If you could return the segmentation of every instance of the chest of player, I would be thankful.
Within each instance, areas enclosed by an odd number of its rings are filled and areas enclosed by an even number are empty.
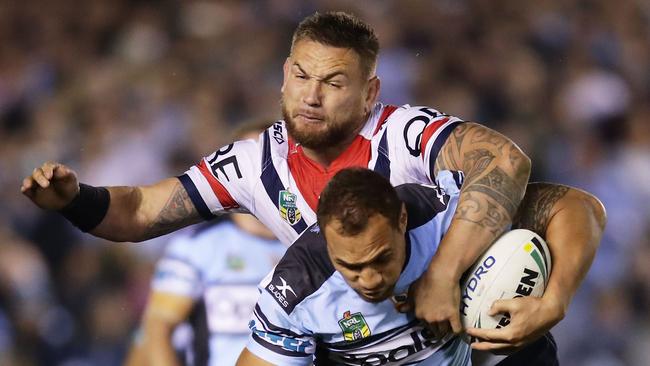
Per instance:
[[[343,280],[336,273],[319,291],[304,301],[293,313],[306,317],[300,320],[313,334],[317,334],[317,347],[316,358],[330,364],[372,365],[399,364],[424,360],[428,358],[446,344],[450,338],[437,339],[410,314],[403,314],[396,311],[391,300],[375,303],[370,303],[363,300],[351,288],[345,288]]]

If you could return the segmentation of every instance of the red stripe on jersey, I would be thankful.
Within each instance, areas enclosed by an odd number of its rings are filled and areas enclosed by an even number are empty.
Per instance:
[[[239,207],[238,203],[236,202],[227,190],[212,174],[210,170],[206,165],[205,160],[201,160],[198,166],[199,170],[206,179],[224,209],[230,209]]]
[[[362,167],[367,168],[371,155],[371,141],[366,139],[362,135],[357,135],[348,148],[341,154],[326,169],[306,156],[301,146],[296,146],[293,140],[289,137],[289,146],[294,148],[290,148],[287,160],[290,171],[301,194],[312,210],[316,211],[320,194],[327,183],[336,173],[342,169],[352,167]]]
[[[394,105],[386,105],[383,110],[381,115],[378,121],[375,131],[373,132],[373,136],[375,136],[379,131],[388,118],[398,107]]]
[[[422,134],[421,144],[422,158],[424,161],[426,147],[429,141],[435,132],[450,119],[448,117],[432,123],[427,126],[424,130]]]

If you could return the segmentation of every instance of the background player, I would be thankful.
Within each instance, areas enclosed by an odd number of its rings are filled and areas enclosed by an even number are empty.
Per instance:
[[[141,329],[136,337],[127,365],[233,365],[246,342],[248,334],[248,320],[258,296],[257,284],[274,266],[286,250],[286,246],[275,239],[271,232],[251,215],[234,214],[228,219],[203,224],[197,227],[194,233],[174,239],[159,262],[152,283],[152,288],[142,321]],[[188,331],[186,324],[190,326],[189,337],[180,332],[182,347],[177,347],[174,341],[177,329]]]
[[[240,209],[252,212],[284,242],[289,242],[315,220],[316,198],[327,180],[339,169],[349,166],[366,166],[381,172],[395,185],[409,181],[439,184],[446,188],[462,186],[456,216],[431,266],[415,287],[416,314],[430,323],[436,333],[459,332],[458,281],[462,273],[498,234],[508,226],[523,195],[530,168],[530,161],[508,138],[478,124],[466,123],[430,108],[404,106],[397,108],[376,103],[380,84],[375,72],[378,44],[374,33],[366,24],[347,14],[330,13],[310,16],[301,23],[294,34],[291,52],[284,65],[283,110],[286,123],[279,121],[257,142],[249,141],[228,145],[203,160],[179,179],[170,178],[151,186],[96,188],[83,185],[79,188],[74,173],[64,166],[48,163],[36,169],[31,177],[25,179],[22,190],[41,207],[52,209],[66,208],[65,213],[77,225],[95,235],[118,241],[138,241],[164,234],[227,210]],[[587,255],[582,263],[557,263],[545,297],[539,300],[550,311],[525,314],[538,319],[532,324],[549,324],[563,317],[571,297],[590,262]],[[520,334],[512,343],[528,339],[529,334]],[[581,248],[582,252],[593,255],[595,248]],[[475,245],[468,248],[463,245],[469,237]]]
[[[458,202],[458,192],[449,193],[435,186],[412,184],[401,185],[394,189],[382,176],[369,170],[356,168],[340,171],[328,184],[319,201],[318,224],[305,231],[291,247],[270,276],[260,284],[261,294],[251,324],[251,338],[237,365],[307,365],[315,355],[315,364],[379,365],[383,364],[466,365],[470,359],[468,345],[449,334],[444,338],[433,335],[413,315],[398,313],[391,298],[404,292],[427,268],[450,224],[454,209]],[[552,205],[539,206],[540,192],[550,193],[556,190],[569,191],[568,187],[544,184],[533,185],[526,202],[533,204],[521,209],[515,226],[533,229],[546,228],[543,233],[547,240],[556,240],[569,235],[575,240],[597,245],[603,231],[604,211],[600,210],[574,220],[578,226],[569,231],[555,225],[568,218],[560,212],[566,207],[594,197],[574,189]],[[554,348],[543,348],[533,357],[512,360],[507,364],[544,365],[557,364]],[[554,258],[571,253],[555,253]],[[544,342],[537,342],[536,346],[544,347]]]
[[[278,241],[271,232],[252,215],[232,214],[227,219],[208,222],[197,227],[194,232],[175,239],[168,246],[164,256],[158,263],[141,326],[125,365],[137,366],[150,365],[214,365],[230,366],[235,363],[248,338],[248,322],[258,295],[257,284],[273,267],[285,252],[286,246]],[[234,134],[235,139],[255,139],[269,124],[265,122],[243,124]],[[182,347],[176,347],[174,340],[178,330],[188,330],[180,325],[189,325],[190,337],[182,336]]]

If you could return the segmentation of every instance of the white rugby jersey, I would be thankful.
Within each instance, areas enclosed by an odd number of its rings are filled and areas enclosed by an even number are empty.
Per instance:
[[[237,141],[218,150],[201,161],[179,177],[200,214],[207,220],[225,211],[246,212],[252,213],[261,221],[283,242],[289,244],[304,230],[316,221],[315,211],[320,193],[328,181],[341,169],[351,167],[366,167],[380,173],[395,185],[406,183],[435,183],[443,187],[461,187],[463,176],[462,172],[445,171],[433,177],[434,163],[443,144],[453,129],[462,121],[427,107],[413,107],[406,105],[398,107],[377,103],[361,131],[349,147],[326,169],[309,159],[304,153],[301,147],[288,137],[284,121],[280,120],[261,134],[258,140]]]
[[[258,284],[278,262],[288,247],[277,240],[264,239],[245,232],[229,220],[218,223],[208,223],[197,228],[194,233],[175,238],[167,248],[164,257],[158,262],[151,287],[154,291],[189,297],[196,301],[188,322],[192,330],[193,339],[190,346],[182,352],[190,365],[230,366],[234,365],[249,336],[248,320],[259,295]]]
[[[449,335],[442,339],[435,339],[412,314],[398,313],[390,299],[377,303],[367,302],[354,291],[334,267],[328,256],[325,239],[315,224],[300,235],[270,275],[260,283],[261,294],[250,323],[251,335],[247,347],[249,351],[268,362],[282,366],[309,365],[312,361],[316,365],[470,365],[470,347],[458,337]],[[405,294],[408,288],[426,269],[450,223],[457,204],[458,192],[450,195],[438,187],[415,184],[407,184],[396,187],[399,197],[406,205],[408,216],[406,239],[406,261],[393,294]]]

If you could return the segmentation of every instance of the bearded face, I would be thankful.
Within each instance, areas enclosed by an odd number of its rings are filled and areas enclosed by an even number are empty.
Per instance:
[[[320,150],[335,146],[343,141],[347,140],[350,136],[354,134],[359,125],[359,121],[363,122],[363,116],[358,115],[350,116],[347,120],[339,121],[330,119],[323,115],[318,121],[309,121],[309,118],[304,118],[298,113],[292,113],[288,111],[283,98],[281,102],[283,116],[289,133],[295,141],[304,147],[315,150]]]
[[[363,73],[359,56],[354,50],[329,46],[309,40],[302,40],[294,44],[291,55],[284,64],[284,81],[282,89],[282,112],[290,135],[304,147],[316,150],[330,148],[350,139],[363,124],[376,95],[369,97],[369,88],[370,82]]]

